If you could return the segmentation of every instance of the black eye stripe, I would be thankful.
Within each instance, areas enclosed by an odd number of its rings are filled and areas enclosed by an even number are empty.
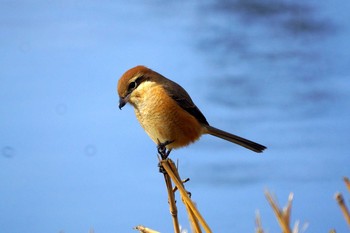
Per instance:
[[[137,86],[146,79],[144,77],[143,75],[141,76],[140,76],[135,80],[136,86]]]
[[[141,76],[139,77],[133,81],[129,83],[128,88],[128,93],[130,93],[137,88],[138,85],[145,80],[147,79],[143,76]]]

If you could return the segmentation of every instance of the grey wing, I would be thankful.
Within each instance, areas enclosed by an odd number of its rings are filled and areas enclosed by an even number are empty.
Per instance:
[[[178,84],[168,79],[166,79],[166,81],[163,85],[168,94],[176,101],[178,105],[196,118],[201,124],[205,125],[209,125],[205,117],[195,104],[193,102],[191,98],[187,92]],[[170,87],[171,84],[171,89]]]

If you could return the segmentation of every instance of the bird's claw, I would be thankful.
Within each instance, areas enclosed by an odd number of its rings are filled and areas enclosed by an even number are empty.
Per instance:
[[[164,168],[160,162],[158,163],[159,171],[159,172],[163,174],[167,174],[166,170]]]
[[[158,142],[157,149],[158,153],[161,157],[163,160],[167,159],[171,151],[171,149],[168,149],[165,147],[175,141],[170,141],[160,142],[158,138]]]

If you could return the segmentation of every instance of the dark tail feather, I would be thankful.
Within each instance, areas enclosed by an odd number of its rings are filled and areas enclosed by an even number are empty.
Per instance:
[[[266,147],[262,145],[249,140],[235,135],[216,128],[208,125],[209,126],[206,126],[207,129],[209,134],[237,144],[251,150],[256,152],[259,153],[264,152],[262,151],[266,149]]]

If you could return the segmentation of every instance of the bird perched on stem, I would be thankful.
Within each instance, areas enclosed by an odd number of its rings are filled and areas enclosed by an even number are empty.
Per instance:
[[[119,105],[120,110],[126,103],[130,103],[134,108],[136,116],[141,125],[153,141],[159,146],[165,148],[170,152],[173,149],[186,146],[200,138],[201,135],[208,134],[218,137],[259,153],[263,151],[266,147],[262,145],[211,126],[207,121],[205,117],[193,102],[188,93],[178,84],[166,78],[160,74],[144,66],[137,66],[125,72],[119,80],[117,89],[120,98]]]

